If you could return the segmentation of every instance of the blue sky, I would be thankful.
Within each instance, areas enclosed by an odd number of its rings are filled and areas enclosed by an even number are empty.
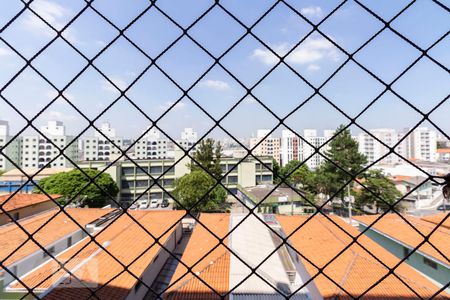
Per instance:
[[[125,31],[126,35],[150,57],[158,57],[157,64],[164,72],[153,66],[125,94],[152,119],[158,118],[184,94],[163,72],[172,78],[182,89],[187,89],[214,63],[213,59],[185,36],[161,56],[162,51],[182,34],[182,30],[153,7]],[[187,93],[213,117],[218,119],[246,94],[246,89],[251,87],[278,62],[277,58],[254,37],[248,35],[220,60],[221,64],[243,83],[245,88],[217,64]],[[355,116],[379,94],[384,90],[383,86],[354,62],[350,61],[319,91],[351,117]],[[355,59],[388,84],[406,67],[420,56],[420,52],[391,31],[386,30],[355,55]],[[392,86],[395,91],[423,111],[428,111],[450,93],[450,75],[424,56],[409,72]],[[318,32],[314,32],[284,60],[316,88],[347,59],[346,55]],[[349,53],[353,52],[382,27],[382,23],[352,1],[348,1],[318,28]],[[251,93],[282,118],[313,94],[314,90],[282,63],[269,76],[253,89]],[[450,19],[447,12],[431,1],[423,0],[415,3],[390,25],[422,48],[427,48],[450,29]],[[281,2],[251,31],[280,55],[284,55],[312,30],[312,26]],[[93,62],[120,89],[126,88],[149,66],[150,60],[121,36]],[[120,95],[119,91],[90,66],[79,78],[66,88],[64,95],[88,117],[92,119]],[[215,7],[187,32],[214,56],[219,56],[247,31],[219,7]],[[10,101],[27,117],[32,117],[57,95],[54,89],[31,69],[27,67],[19,77],[2,91],[2,95]],[[31,63],[58,88],[64,88],[88,63],[60,38]],[[117,30],[89,8],[62,34],[88,58],[92,58],[118,34]],[[0,36],[27,58],[31,57],[55,36],[54,32],[27,10],[2,32]],[[396,128],[413,127],[421,117],[391,92],[387,93],[356,121],[362,126],[370,128],[392,127]],[[273,128],[278,121],[250,95],[220,123],[232,134],[239,137],[248,137],[259,128]],[[285,120],[286,124],[300,133],[303,128],[332,129],[349,120],[317,94],[305,105]],[[175,139],[183,127],[193,127],[202,135],[214,122],[187,98],[183,99],[157,123]],[[96,122],[109,121],[121,136],[136,137],[151,123],[123,97]],[[85,1],[35,0],[30,6],[57,29],[63,28],[85,5]],[[92,6],[107,17],[119,28],[123,28],[148,6],[148,1],[94,0]],[[156,5],[185,29],[215,1],[159,0]],[[58,98],[34,123],[39,126],[49,120],[58,119],[66,123],[68,133],[76,134],[89,124],[65,100]],[[266,0],[225,0],[219,2],[247,26],[251,25],[275,2]],[[292,1],[285,1],[316,25],[341,1]],[[0,88],[5,85],[25,62],[0,40]],[[367,1],[361,1],[386,21],[407,5],[408,1]],[[0,99],[0,119],[9,120],[13,134],[25,126],[25,121]],[[448,68],[450,64],[449,36],[429,51],[429,55]],[[429,117],[450,134],[450,99]],[[0,28],[24,6],[20,1],[1,1]],[[214,130],[213,135],[225,137],[224,131]],[[445,5],[450,5],[450,1],[440,1]]]

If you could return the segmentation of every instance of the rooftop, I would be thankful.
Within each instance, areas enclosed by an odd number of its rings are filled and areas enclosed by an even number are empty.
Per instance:
[[[26,231],[25,233],[16,223],[10,223],[0,227],[0,261],[7,266],[31,254],[40,249],[36,243],[28,239],[28,234],[32,234],[37,243],[44,247],[73,232],[79,230],[79,226],[66,215],[70,215],[78,223],[82,226],[86,225],[111,211],[111,210],[100,209],[68,208],[63,213],[57,209],[51,210],[33,217],[17,221]],[[35,233],[37,229],[44,225],[44,227]]]
[[[325,267],[323,273],[330,277],[333,281],[320,273],[314,280],[315,284],[325,299],[345,299],[350,298],[345,291],[357,298],[381,278],[388,273],[389,270],[358,245],[354,244],[347,249],[331,263],[326,265],[331,260],[351,242],[353,237],[359,234],[358,230],[350,226],[341,219],[335,216],[331,217],[338,226],[334,225],[331,221],[322,216],[316,216],[307,222],[308,217],[298,216],[276,216],[286,234],[289,235],[301,225],[307,223],[293,234],[289,239],[293,247],[319,268]],[[368,291],[364,298],[381,299],[414,299],[418,296],[393,275],[389,275],[374,287]],[[404,262],[394,271],[398,276],[423,298],[428,298],[440,289]],[[364,235],[357,239],[365,248],[391,268],[399,261],[398,259]],[[315,276],[318,272],[317,268],[302,258],[302,262],[311,276]],[[440,299],[446,298],[447,294],[441,295]],[[350,234],[348,236],[340,227]],[[344,289],[339,288],[337,284]]]
[[[53,259],[47,262],[34,271],[20,279],[29,287],[33,287],[38,290],[50,292],[43,299],[79,299],[85,295],[87,299],[91,292],[81,284],[79,280],[84,284],[96,288],[106,285],[97,291],[96,295],[101,299],[125,299],[138,280],[124,269],[112,256],[116,258],[125,265],[129,265],[128,270],[139,278],[155,258],[161,248],[150,235],[126,214],[122,214],[108,227],[95,235],[95,240],[109,251],[111,255],[87,238],[58,255],[57,259],[62,262],[66,262],[66,266],[75,276],[70,276],[65,270],[58,270],[58,265]],[[163,245],[174,229],[174,224],[180,221],[185,212],[181,211],[131,211],[130,214],[148,231],[156,237],[163,235],[159,240]],[[11,288],[21,288],[20,283],[14,283]],[[169,232],[163,233],[170,228]],[[55,275],[49,276],[56,271]],[[70,259],[75,254],[74,258]]]
[[[441,225],[441,222],[444,218],[448,216],[448,214],[446,213],[440,213],[432,215],[420,218],[423,220],[431,223],[436,225],[440,224],[440,226],[450,230],[450,218],[447,218]]]
[[[302,197],[291,188],[281,187],[277,187],[274,191],[275,185],[266,184],[264,185],[258,185],[253,187],[245,188],[247,195],[251,197],[253,201],[257,202],[261,201],[264,197],[268,196],[264,201],[264,203],[275,203],[282,202],[301,201],[305,201]]]
[[[26,167],[19,169],[13,169],[8,171],[4,173],[0,176],[0,181],[26,181],[28,176],[33,176],[33,180],[39,180],[54,174],[62,172],[68,172],[74,168],[60,168],[56,167],[48,168],[40,168],[42,169],[36,168]],[[34,176],[32,175],[37,174]]]
[[[55,200],[61,197],[61,195],[50,195],[52,199],[50,199],[47,195],[43,194],[24,194],[18,193],[14,195],[10,194],[0,196],[0,204],[3,210],[0,210],[0,214],[4,213],[4,211],[8,211],[7,212],[33,205],[49,201]]]
[[[387,214],[374,224],[371,228],[403,244],[412,248],[416,247],[425,239],[417,232],[419,232],[426,236],[432,232],[437,225],[432,222],[412,216],[404,216],[414,227],[412,227],[396,214]],[[450,265],[450,261],[448,259],[450,256],[450,229],[441,226],[435,230],[428,240],[418,248],[418,251],[427,255],[437,260],[443,264]],[[365,216],[360,216],[354,217],[357,221],[366,225],[372,224],[380,215],[375,215],[371,216],[367,215]],[[435,220],[436,217],[430,220]],[[435,246],[439,251],[434,248]]]

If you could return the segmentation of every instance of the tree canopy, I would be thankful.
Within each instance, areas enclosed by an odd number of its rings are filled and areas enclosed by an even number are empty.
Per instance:
[[[105,173],[101,173],[94,181],[99,187],[90,182],[89,178],[78,169],[67,172],[63,172],[55,174],[40,180],[38,184],[45,192],[52,194],[58,194],[63,195],[63,204],[73,198],[76,197],[74,201],[82,206],[95,207],[102,207],[106,205],[111,201],[109,196],[114,197],[118,194],[119,190],[116,184],[109,174]],[[84,169],[83,171],[91,178],[96,176],[101,172],[93,169]],[[34,193],[42,193],[39,189],[35,188]]]
[[[222,147],[220,142],[215,142],[214,139],[208,138],[203,140],[198,144],[197,149],[194,153],[193,157],[196,162],[191,163],[190,166],[191,171],[207,169],[206,170],[217,179],[221,178],[222,172],[221,166],[220,164],[222,156]],[[199,167],[200,164],[203,168]]]
[[[356,201],[356,206],[362,207],[367,205],[371,206],[375,206],[377,214],[378,213],[385,210],[390,206],[387,204],[393,204],[401,195],[400,191],[396,188],[394,183],[388,178],[379,170],[370,170],[364,174],[363,179],[363,183],[369,190],[362,187],[357,194]]]
[[[175,187],[172,193],[174,198],[178,201],[186,208],[201,212],[224,211],[226,207],[226,200],[227,192],[222,186],[218,185],[212,189],[212,187],[216,184],[216,180],[204,171],[202,170],[194,170],[189,173],[175,180]],[[193,207],[200,199],[202,199],[199,204]],[[212,190],[208,192],[211,188]]]

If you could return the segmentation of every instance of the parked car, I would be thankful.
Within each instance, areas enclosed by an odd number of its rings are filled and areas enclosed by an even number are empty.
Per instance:
[[[150,203],[150,208],[157,208],[159,206],[158,201],[157,199],[152,199]]]
[[[169,206],[169,202],[168,199],[163,199],[161,203],[161,207],[164,208],[168,207]]]
[[[443,205],[439,205],[437,209],[437,210],[442,211],[444,210],[444,205],[442,204]],[[446,211],[450,211],[450,204],[446,204],[445,207]]]
[[[146,200],[141,200],[140,202],[139,200],[138,208],[141,209],[147,209],[149,205],[148,201]]]

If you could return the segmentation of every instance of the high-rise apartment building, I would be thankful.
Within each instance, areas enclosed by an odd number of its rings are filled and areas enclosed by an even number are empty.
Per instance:
[[[0,154],[0,171],[6,171],[15,168],[13,162],[19,165],[20,161],[20,153],[19,151],[20,139],[14,139],[12,142],[9,131],[9,125],[7,121],[0,120],[0,149],[4,155]]]
[[[168,152],[169,142],[167,138],[161,136],[161,133],[155,128],[151,128],[149,131],[147,127],[148,132],[140,139],[135,143],[134,150],[134,157],[137,159],[166,159],[168,156]]]
[[[52,161],[48,167],[70,167],[74,165],[69,161],[71,160],[75,162],[79,159],[78,154],[78,142],[74,140],[73,136],[66,135],[63,123],[59,121],[49,121],[46,126],[42,126],[40,129],[43,135],[44,136],[33,135],[29,135],[21,137],[20,150],[20,159],[22,167],[42,168]],[[60,155],[60,149],[65,149],[64,153],[66,157]]]
[[[281,140],[280,138],[276,138],[269,135],[270,130],[266,129],[257,130],[257,136],[250,139],[250,148],[252,149],[256,147],[252,152],[253,155],[258,156],[270,156],[274,158],[280,165],[281,163],[280,146]]]
[[[280,144],[281,152],[281,165],[284,166],[288,163],[293,160],[299,160],[300,158],[300,145],[302,141],[301,140],[295,133],[289,130],[282,130],[281,141],[281,146]]]
[[[410,142],[410,159],[413,159],[423,161],[433,162],[437,161],[437,132],[426,127],[419,127],[414,130],[409,136]]]
[[[324,144],[333,136],[334,132],[333,130],[324,130],[323,136],[318,136],[317,130],[313,129],[304,129],[303,136],[304,140],[300,144],[300,160],[302,161],[307,160],[306,165],[311,169],[315,169],[322,164],[326,160],[323,156],[318,153],[315,153],[317,148],[321,147]],[[321,153],[325,153],[329,149],[329,145],[325,145],[318,151]]]
[[[176,141],[177,143],[182,149],[187,150],[191,148],[198,140],[198,135],[196,131],[195,132],[193,128],[184,128],[184,129],[181,133],[181,139],[180,139]],[[197,150],[196,149],[195,145],[192,150],[193,151]]]
[[[99,127],[100,132],[95,132],[94,136],[85,138],[82,141],[82,160],[89,160],[110,161],[115,159],[121,155],[121,149],[124,149],[123,144],[123,139],[116,136],[116,132],[114,128],[111,127],[109,123],[102,123],[100,129]]]

